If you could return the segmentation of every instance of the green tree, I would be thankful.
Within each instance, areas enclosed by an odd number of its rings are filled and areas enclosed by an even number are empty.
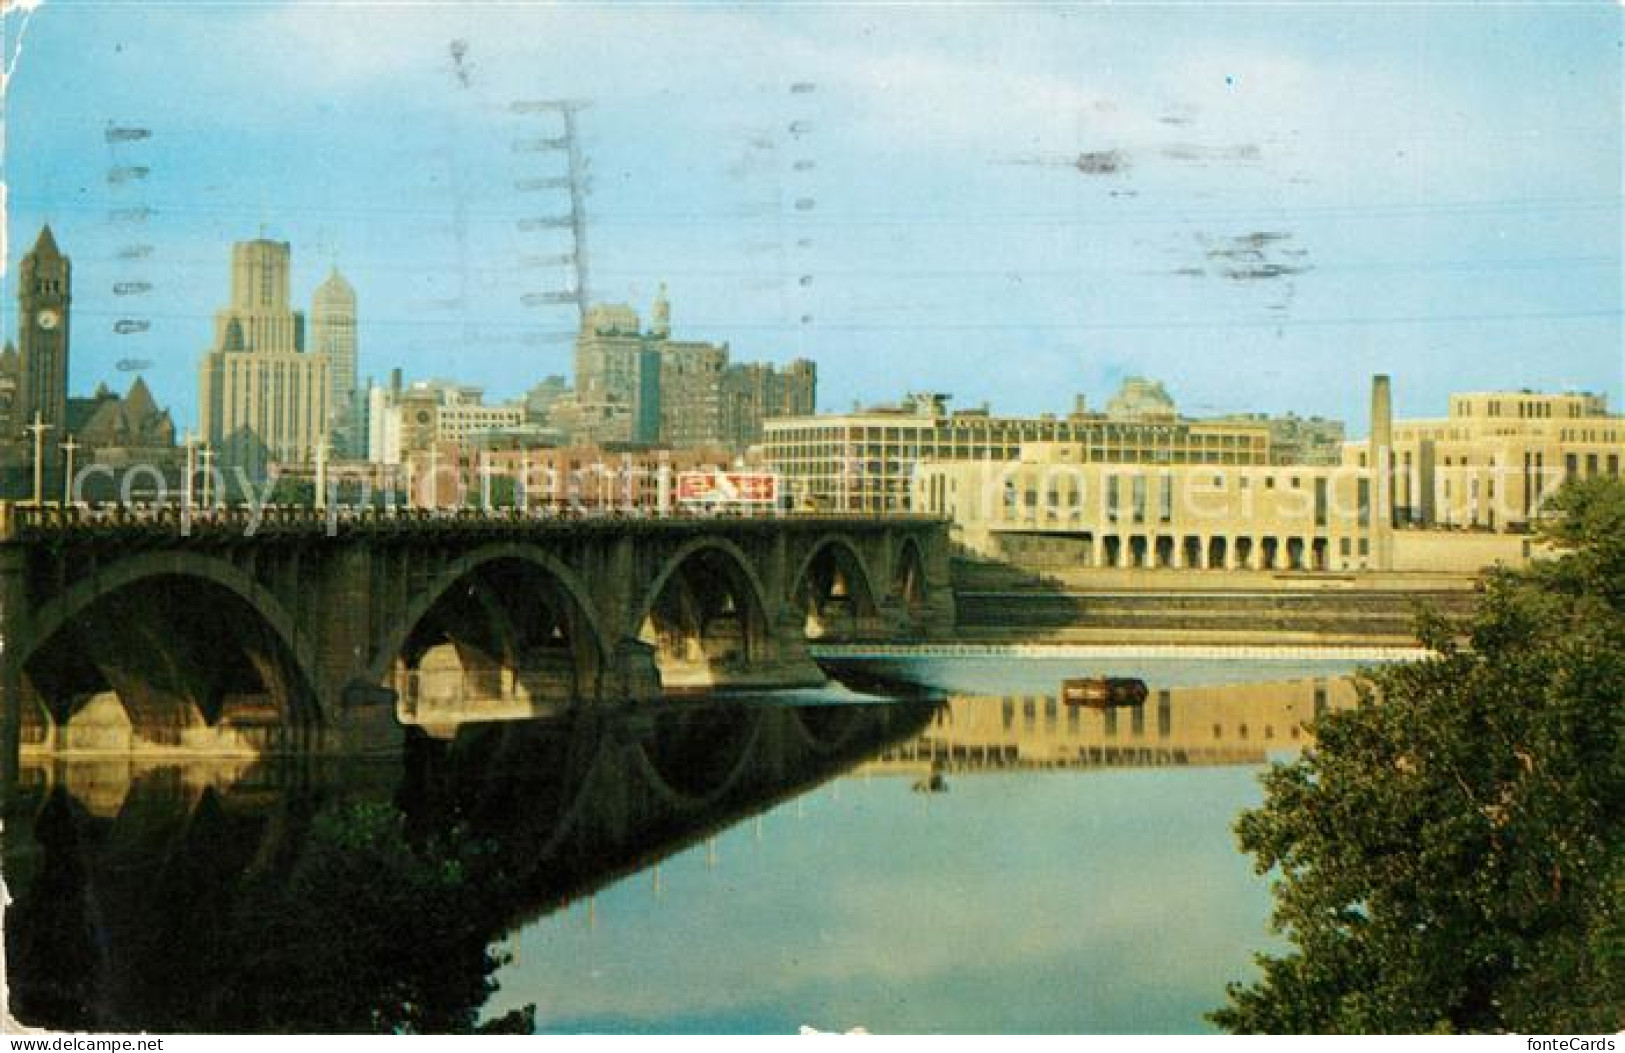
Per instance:
[[[465,505],[474,508],[505,509],[518,507],[518,491],[517,480],[512,476],[500,474],[492,474],[489,480],[488,488],[483,494],[480,487],[472,487],[466,498]]]
[[[314,481],[283,476],[275,479],[269,498],[269,503],[279,505],[296,505],[306,507],[313,507],[315,503],[315,490]]]
[[[511,899],[491,846],[472,840],[460,828],[418,844],[408,837],[404,815],[388,805],[354,805],[326,810],[315,817],[310,838],[290,874],[268,876],[245,892],[228,946],[233,949],[215,995],[192,1030],[333,1033],[400,1033],[533,1032],[535,1007],[530,1006],[481,1023],[481,1008],[497,986],[491,976],[504,961],[488,944],[503,928],[502,909]]]
[[[1265,774],[1266,802],[1238,821],[1239,842],[1276,881],[1274,925],[1292,945],[1285,955],[1258,957],[1263,975],[1251,985],[1233,984],[1212,1021],[1232,1032],[1613,1032],[1625,1027],[1625,697],[1625,483],[1594,480],[1568,486],[1554,499],[1545,536],[1557,552],[1525,570],[1491,572],[1478,613],[1459,623],[1424,615],[1420,635],[1436,656],[1362,674],[1362,707],[1318,720],[1315,748]]]

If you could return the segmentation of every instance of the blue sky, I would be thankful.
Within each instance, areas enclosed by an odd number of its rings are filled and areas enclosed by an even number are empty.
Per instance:
[[[6,14],[8,274],[47,218],[76,264],[71,388],[127,383],[116,362],[148,359],[148,381],[183,423],[195,420],[196,366],[226,293],[229,243],[265,232],[294,244],[296,298],[303,303],[335,260],[359,292],[362,374],[454,375],[504,397],[570,365],[568,310],[526,307],[519,298],[564,278],[521,261],[554,250],[516,221],[559,211],[514,182],[551,173],[513,143],[551,131],[511,108],[517,99],[590,98],[582,123],[592,169],[589,232],[595,298],[646,306],[660,280],[670,284],[676,335],[728,341],[739,359],[816,358],[826,410],[930,388],[1009,411],[1067,410],[1078,391],[1098,407],[1125,373],[1160,376],[1188,413],[1294,410],[1343,417],[1363,433],[1368,374],[1391,371],[1401,415],[1441,415],[1449,391],[1497,387],[1588,388],[1625,402],[1621,348],[1622,10],[1614,5],[1472,8],[1317,4],[1204,7],[167,4],[32,3]],[[151,130],[146,140],[109,145],[108,124]],[[6,288],[3,328],[15,332],[14,292]],[[147,332],[116,334],[116,321],[146,319]]]

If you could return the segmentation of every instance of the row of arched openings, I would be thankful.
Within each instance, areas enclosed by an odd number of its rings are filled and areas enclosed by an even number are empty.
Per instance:
[[[114,750],[133,745],[265,752],[300,748],[323,722],[295,631],[275,603],[221,574],[180,572],[147,574],[84,602],[52,628],[24,662],[23,745],[61,750]],[[617,639],[593,619],[587,588],[561,566],[516,552],[470,561],[443,590],[425,600],[385,649],[379,680],[395,690],[402,719],[497,717],[599,696]],[[748,667],[773,636],[761,583],[737,548],[715,541],[697,546],[677,559],[656,580],[637,613],[634,635],[650,650],[664,686],[705,681],[718,670]],[[909,538],[899,546],[889,582],[878,583],[856,547],[844,538],[828,538],[808,554],[796,576],[789,604],[811,640],[853,639],[880,631],[883,601],[916,615],[925,601],[925,573],[919,545]]]

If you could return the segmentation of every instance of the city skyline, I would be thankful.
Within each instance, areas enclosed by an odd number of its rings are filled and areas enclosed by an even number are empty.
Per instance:
[[[152,360],[147,379],[184,423],[198,420],[193,381],[231,243],[258,233],[294,243],[293,285],[310,290],[335,262],[357,287],[361,376],[436,375],[458,354],[457,378],[507,398],[569,365],[574,319],[521,306],[526,272],[514,224],[538,209],[515,189],[526,122],[512,101],[577,95],[597,100],[581,119],[595,180],[590,206],[595,300],[645,306],[668,280],[676,335],[728,342],[741,357],[819,362],[826,411],[893,399],[905,389],[939,389],[1010,412],[1065,411],[1075,390],[1099,406],[1125,375],[1159,376],[1190,415],[1286,410],[1342,418],[1359,434],[1365,375],[1393,373],[1402,416],[1439,416],[1451,391],[1528,388],[1598,390],[1619,406],[1619,116],[1608,100],[1621,62],[1594,8],[1446,16],[1426,9],[1352,12],[1330,52],[1305,11],[1198,13],[1030,10],[979,45],[977,11],[744,11],[733,8],[640,12],[644,30],[608,8],[395,11],[363,63],[320,65],[372,25],[350,8],[255,5],[181,13],[47,5],[6,15],[11,94],[8,280],[39,223],[49,220],[77,269],[72,391],[89,391],[123,359]],[[628,76],[659,42],[673,65],[714,48],[726,29],[743,42],[675,89],[658,71]],[[1487,55],[1533,33],[1546,47],[1500,85],[1477,75]],[[1158,30],[1133,70],[1087,60],[1143,30]],[[161,53],[183,76],[129,78]],[[150,319],[146,333],[113,334],[124,315]],[[150,138],[110,144],[111,127],[149,130]],[[523,60],[540,52],[558,59],[542,74]],[[143,260],[118,258],[131,243],[152,246]],[[66,64],[75,48],[96,61]]]

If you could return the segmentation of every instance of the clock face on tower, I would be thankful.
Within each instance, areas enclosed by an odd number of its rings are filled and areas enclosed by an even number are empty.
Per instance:
[[[60,323],[60,315],[53,309],[47,308],[39,311],[36,316],[36,324],[39,329],[47,331],[55,330]]]

